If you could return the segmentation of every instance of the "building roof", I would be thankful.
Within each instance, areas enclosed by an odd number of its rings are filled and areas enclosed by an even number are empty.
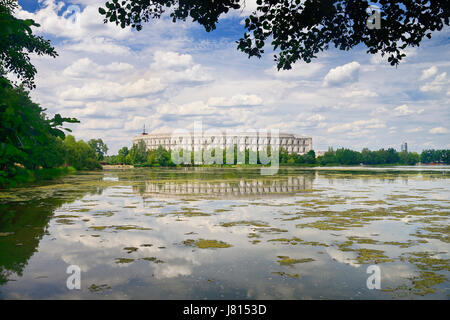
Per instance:
[[[205,130],[207,131],[202,131],[201,135],[204,136],[226,135],[235,136],[258,136],[258,133],[261,133],[262,136],[271,136],[271,130],[267,130],[266,132],[250,131],[219,130],[215,132],[211,130]],[[195,134],[194,131],[185,131],[175,132],[176,130],[171,132],[151,133],[141,134],[134,137],[134,139],[139,139],[144,137],[147,138],[168,137],[172,137],[173,135],[182,136],[187,135],[192,136],[196,136],[196,132]],[[280,138],[307,138],[311,139],[311,137],[308,137],[290,133],[286,133],[280,132],[279,135]]]

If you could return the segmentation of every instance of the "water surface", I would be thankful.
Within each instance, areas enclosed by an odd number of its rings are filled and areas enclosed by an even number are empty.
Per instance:
[[[431,170],[418,168],[393,168],[366,170],[354,168],[319,170],[281,169],[277,176],[261,176],[259,169],[133,169],[83,173],[67,177],[57,182],[0,192],[0,298],[5,299],[104,299],[404,299],[449,299],[449,254],[450,170],[444,167]],[[71,264],[81,268],[81,290],[69,290],[66,285],[67,269]],[[368,290],[366,283],[369,265],[378,265],[381,271],[381,289]]]

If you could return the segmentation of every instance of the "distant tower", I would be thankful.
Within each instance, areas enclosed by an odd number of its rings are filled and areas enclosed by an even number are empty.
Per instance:
[[[407,143],[406,142],[402,144],[401,147],[401,152],[408,152]]]
[[[145,125],[144,123],[142,135],[146,135],[149,133],[146,133],[145,129]]]

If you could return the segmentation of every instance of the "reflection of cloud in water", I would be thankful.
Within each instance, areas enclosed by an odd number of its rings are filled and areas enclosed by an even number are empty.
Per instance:
[[[289,285],[277,284],[270,287],[266,285],[254,284],[254,287],[249,288],[247,292],[247,298],[250,299],[263,300],[267,300],[282,299],[291,300],[295,299],[295,290]]]
[[[390,283],[399,282],[400,279],[404,279],[411,278],[415,273],[415,269],[412,265],[400,264],[397,263],[393,264],[383,264],[379,265],[381,273],[381,279],[382,287],[386,287]]]
[[[450,193],[448,192],[447,192],[443,194],[432,193],[431,196],[431,198],[434,200],[449,200],[450,196]]]
[[[398,179],[363,178],[349,173],[317,173],[312,188],[314,174],[308,173],[302,179],[300,171],[283,172],[275,177],[262,177],[249,174],[250,170],[211,170],[201,177],[182,175],[177,172],[162,169],[121,172],[117,174],[127,185],[107,187],[102,194],[85,194],[81,200],[48,209],[48,222],[44,221],[35,241],[32,258],[21,276],[1,287],[4,298],[108,298],[112,299],[141,298],[151,299],[216,298],[282,299],[341,298],[357,297],[356,292],[365,287],[367,266],[356,263],[358,252],[342,251],[339,245],[354,236],[376,240],[377,244],[353,242],[351,249],[365,248],[382,250],[396,261],[379,264],[382,270],[382,287],[402,285],[420,271],[413,265],[399,259],[403,253],[416,251],[433,252],[448,252],[448,245],[439,239],[427,239],[427,243],[418,243],[413,233],[430,224],[416,220],[446,210],[447,203],[438,200],[448,194],[448,180],[427,180],[411,178],[408,186]],[[421,215],[398,217],[393,220],[394,216],[368,216],[361,227],[349,227],[344,230],[322,230],[315,228],[298,228],[295,224],[305,224],[318,220],[326,221],[353,208],[365,212],[381,207],[392,208],[406,202],[420,206],[425,200],[437,208]],[[82,290],[69,292],[65,286],[67,265],[79,265],[82,270]],[[203,249],[184,245],[183,240],[201,238],[226,242],[233,246],[225,249]],[[294,259],[313,258],[312,262],[283,266],[276,261],[279,255],[288,256]],[[43,213],[36,211],[36,218],[22,223],[28,233],[36,227]],[[110,291],[92,293],[87,289],[91,284],[112,286]],[[414,246],[406,248],[382,243],[388,241],[406,242],[411,239]],[[11,236],[11,248],[17,251],[16,243],[24,241],[18,232]],[[388,293],[362,292],[363,297],[389,298]],[[402,195],[418,194],[426,198],[390,198],[395,194]],[[245,223],[254,221],[267,223],[267,227],[256,228]],[[294,237],[302,239],[303,243],[275,241]],[[242,225],[223,227],[221,223],[242,221]],[[414,192],[411,187],[432,191],[426,194]],[[117,258],[134,259],[131,263],[117,263]],[[137,226],[134,230],[121,229],[116,226]],[[67,215],[65,223],[56,215]],[[447,258],[448,254],[440,254],[434,257]],[[254,235],[260,241],[252,244]],[[134,246],[137,251],[123,249]],[[444,219],[430,223],[445,223]],[[30,216],[17,214],[17,218]],[[131,179],[130,174],[140,174]],[[208,215],[197,216],[191,212]],[[443,188],[436,188],[436,181]],[[137,230],[145,227],[152,230]],[[276,232],[275,228],[287,231]]]
[[[172,278],[180,276],[187,276],[191,274],[192,272],[192,268],[190,265],[168,264],[163,264],[155,266],[154,272],[155,278],[160,279],[168,278]]]
[[[137,261],[143,258],[154,257],[165,262],[164,263],[155,265],[149,262],[155,269],[155,275],[159,274],[160,278],[172,276],[177,276],[173,269],[180,268],[185,271],[181,271],[177,274],[186,275],[186,270],[190,269],[188,266],[200,265],[199,257],[188,249],[184,247],[171,247],[170,250],[164,249],[159,249],[158,246],[166,245],[161,240],[155,237],[150,238],[144,235],[134,235],[131,233],[127,235],[126,242],[121,241],[117,234],[106,235],[102,236],[108,240],[100,244],[99,238],[83,237],[75,246],[71,238],[59,238],[60,241],[48,244],[51,248],[52,256],[61,258],[68,265],[78,265],[84,273],[99,266],[106,266],[116,268],[125,268],[130,266],[130,264],[117,264],[115,258],[129,258]],[[128,254],[124,247],[135,247],[139,249],[132,254]],[[151,243],[152,247],[142,247],[141,244]],[[65,249],[70,245],[73,249],[69,252]],[[175,262],[175,266],[170,265]],[[185,266],[181,266],[184,262]],[[168,269],[171,271],[164,271]]]
[[[342,263],[358,268],[362,265],[356,263],[356,259],[357,255],[355,252],[345,252],[335,248],[329,247],[327,247],[326,250],[330,257],[336,261]]]

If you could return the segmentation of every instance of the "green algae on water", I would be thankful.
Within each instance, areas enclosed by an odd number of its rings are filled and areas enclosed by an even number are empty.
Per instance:
[[[394,260],[387,257],[382,250],[369,249],[363,248],[352,250],[358,253],[358,255],[356,259],[360,264],[371,264],[373,263],[375,264],[389,262],[395,261]]]
[[[138,251],[138,248],[136,247],[126,247],[122,249],[128,251],[126,252],[130,254],[131,253]]]
[[[72,218],[78,218],[81,216],[73,215],[58,215],[56,216],[53,217],[59,219]]]
[[[282,238],[270,239],[267,241],[272,242],[281,242],[286,244],[297,245],[295,244],[299,243],[303,242],[303,240],[299,238],[295,237],[291,238]]]
[[[257,231],[261,233],[269,233],[275,234],[288,232],[289,231],[285,229],[275,228],[277,227],[266,228],[256,227],[258,228],[253,228],[253,231]]]
[[[135,225],[122,225],[116,226],[112,225],[114,226],[91,226],[88,228],[94,230],[98,231],[102,231],[106,229],[123,230],[151,230],[151,228],[140,227]]]
[[[237,221],[227,222],[221,223],[220,226],[225,227],[244,226],[266,227],[270,227],[269,226],[267,223],[259,221],[252,221],[240,220],[242,221]]]
[[[14,235],[14,232],[0,232],[0,237],[4,237],[12,235]]]
[[[163,263],[164,263],[164,261],[156,258],[157,257],[143,257],[145,258],[141,258],[141,260],[144,260],[158,264]]]
[[[198,211],[198,209],[194,208],[181,208],[181,211],[177,211],[171,212],[168,214],[183,215],[181,216],[191,217],[195,217],[210,216],[211,214]]]
[[[110,289],[112,288],[109,285],[105,284],[98,285],[92,284],[89,288],[88,287],[89,291],[94,293],[99,292]]]
[[[125,258],[116,258],[115,260],[117,265],[118,264],[126,264],[131,263],[135,261],[135,259]]]
[[[74,221],[69,219],[58,219],[54,221],[59,224],[69,225],[73,225],[74,223]]]
[[[357,236],[351,236],[347,238],[351,241],[354,241],[359,244],[377,244],[378,242],[379,241],[370,238],[366,238]]]
[[[188,239],[182,242],[185,243],[183,244],[190,246],[197,246],[195,247],[202,249],[213,248],[228,248],[233,246],[223,241],[214,240],[200,239],[198,240]]]
[[[311,258],[295,259],[291,258],[288,256],[277,256],[278,258],[278,263],[283,266],[290,266],[294,264],[311,262],[316,260]]]
[[[292,274],[284,272],[272,272],[272,274],[274,274],[284,277],[286,277],[294,279],[299,279],[300,277],[300,275],[298,274]]]

